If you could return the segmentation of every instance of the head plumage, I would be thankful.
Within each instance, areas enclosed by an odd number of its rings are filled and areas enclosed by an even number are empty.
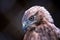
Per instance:
[[[44,16],[47,20],[48,21],[51,23],[55,23],[54,22],[51,15],[50,14],[44,7],[40,6],[34,6],[32,7],[25,11],[25,12],[22,18],[22,24],[25,25],[25,24],[28,25],[29,23],[28,22],[30,21],[27,21],[29,17],[35,14],[36,14],[37,11],[42,11],[44,15]],[[26,22],[27,22],[27,23],[26,24]],[[31,22],[30,23],[31,25]],[[25,29],[25,26],[24,27]],[[27,26],[26,27],[27,29]]]
[[[24,15],[22,19],[22,21],[26,18],[30,17],[29,16],[29,15],[33,15],[38,11],[42,11],[47,19],[48,19],[48,21],[53,23],[54,22],[51,15],[50,14],[44,7],[40,6],[34,6],[25,11]]]

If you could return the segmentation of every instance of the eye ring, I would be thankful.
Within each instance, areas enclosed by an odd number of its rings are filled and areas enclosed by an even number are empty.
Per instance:
[[[32,16],[28,19],[31,21],[34,21],[34,16]]]

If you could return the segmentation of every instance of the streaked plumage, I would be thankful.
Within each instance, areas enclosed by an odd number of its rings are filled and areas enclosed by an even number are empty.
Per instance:
[[[54,22],[50,14],[44,7],[40,6],[34,6],[32,7],[25,11],[25,12],[22,19],[22,26],[24,27],[22,27],[24,31],[25,32],[26,32],[23,40],[58,40],[59,37],[60,39],[60,29],[55,26],[54,23]]]

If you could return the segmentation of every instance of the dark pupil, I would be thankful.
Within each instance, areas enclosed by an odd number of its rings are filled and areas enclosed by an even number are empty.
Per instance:
[[[28,19],[31,21],[34,21],[34,16],[32,16]]]

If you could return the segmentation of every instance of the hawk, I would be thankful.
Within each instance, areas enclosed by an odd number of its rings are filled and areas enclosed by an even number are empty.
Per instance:
[[[53,19],[49,12],[42,6],[34,6],[26,10],[22,18],[22,27],[23,25],[22,29],[24,30],[25,34],[23,40],[58,40],[59,37],[60,39],[60,29],[55,26],[54,23]]]

